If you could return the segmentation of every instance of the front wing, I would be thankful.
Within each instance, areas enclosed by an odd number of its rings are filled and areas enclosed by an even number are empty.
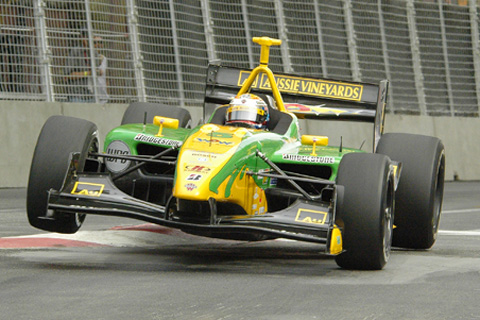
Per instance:
[[[284,238],[317,243],[325,245],[325,254],[338,254],[343,251],[341,230],[334,224],[336,205],[342,197],[341,192],[334,192],[332,202],[304,200],[300,198],[287,208],[276,212],[253,216],[216,216],[215,200],[209,201],[211,208],[211,216],[210,223],[204,224],[188,223],[169,219],[165,207],[135,198],[118,189],[115,185],[110,175],[105,173],[76,173],[75,168],[75,159],[72,159],[70,167],[63,186],[60,190],[50,190],[48,200],[48,216],[44,219],[55,219],[56,214],[73,214],[78,213],[117,216],[132,218],[169,227],[181,229],[186,232],[201,235],[226,238],[228,234],[245,235],[244,239],[252,239],[247,236],[263,236],[263,238]]]

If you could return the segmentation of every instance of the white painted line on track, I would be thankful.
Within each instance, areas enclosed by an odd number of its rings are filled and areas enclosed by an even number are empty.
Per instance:
[[[462,209],[446,210],[442,210],[442,214],[460,213],[478,212],[480,212],[480,208],[471,208],[469,209]]]
[[[26,209],[24,208],[13,208],[11,209],[0,209],[0,214],[17,213],[26,213]]]
[[[454,230],[439,230],[438,232],[443,235],[465,236],[480,236],[480,230],[468,230],[464,231]]]

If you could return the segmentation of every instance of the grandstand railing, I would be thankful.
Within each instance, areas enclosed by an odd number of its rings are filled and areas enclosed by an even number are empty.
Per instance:
[[[203,100],[206,69],[209,62],[252,68],[259,57],[259,51],[250,40],[255,36],[267,36],[283,39],[282,47],[272,48],[270,66],[274,71],[309,75],[327,78],[374,82],[384,79],[391,80],[391,91],[387,111],[391,113],[478,117],[480,106],[480,73],[479,6],[476,0],[332,0],[328,1],[308,0],[143,0],[4,0],[0,5],[0,99],[58,102],[66,101],[76,90],[67,79],[69,51],[80,44],[80,33],[88,33],[88,58],[91,68],[91,84],[95,101],[99,102],[96,73],[98,65],[94,40],[97,35],[103,39],[103,47],[97,50],[108,60],[107,81],[109,102],[155,101],[184,106],[200,106]]]

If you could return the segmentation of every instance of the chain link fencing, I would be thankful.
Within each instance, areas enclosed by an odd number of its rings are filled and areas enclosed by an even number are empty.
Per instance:
[[[206,68],[209,62],[246,68],[256,67],[260,49],[250,39],[256,36],[267,36],[282,39],[282,47],[272,47],[270,65],[273,71],[333,79],[372,82],[389,79],[391,83],[387,111],[391,113],[442,116],[479,116],[480,86],[479,6],[475,0],[358,0],[230,0],[1,0],[0,5],[0,99],[59,102],[76,101],[127,103],[134,101],[151,101],[183,106],[202,106]]]

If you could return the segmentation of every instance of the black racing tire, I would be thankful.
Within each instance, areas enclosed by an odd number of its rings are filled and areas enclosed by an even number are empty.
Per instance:
[[[75,233],[81,226],[85,218],[84,214],[76,214],[56,213],[49,219],[44,219],[47,215],[47,207],[48,193],[49,189],[60,190],[64,181],[69,165],[70,153],[75,152],[80,152],[78,167],[81,172],[84,168],[88,151],[98,152],[98,135],[96,125],[86,120],[63,116],[52,116],[45,123],[39,135],[33,156],[27,189],[27,216],[31,225],[42,230],[61,233]]]
[[[336,223],[343,228],[343,252],[336,257],[336,261],[339,266],[346,269],[365,270],[380,270],[385,266],[390,256],[393,229],[394,201],[394,180],[390,168],[390,160],[387,156],[367,153],[352,153],[342,156],[337,175],[337,184],[343,187],[343,200],[337,205]]]
[[[179,127],[186,128],[190,128],[192,121],[190,113],[185,109],[179,107],[175,107],[156,103],[135,102],[131,103],[124,113],[121,124],[142,123],[145,121],[145,111],[147,115],[146,119],[147,123],[152,123],[155,116],[159,116],[171,118],[179,120]]]
[[[412,249],[430,249],[436,241],[440,220],[444,189],[445,167],[445,151],[444,146],[440,139],[428,136],[402,133],[387,133],[382,136],[377,147],[376,153],[388,155],[394,161],[402,162],[402,169],[398,186],[396,191],[395,224],[393,239],[393,246]]]

